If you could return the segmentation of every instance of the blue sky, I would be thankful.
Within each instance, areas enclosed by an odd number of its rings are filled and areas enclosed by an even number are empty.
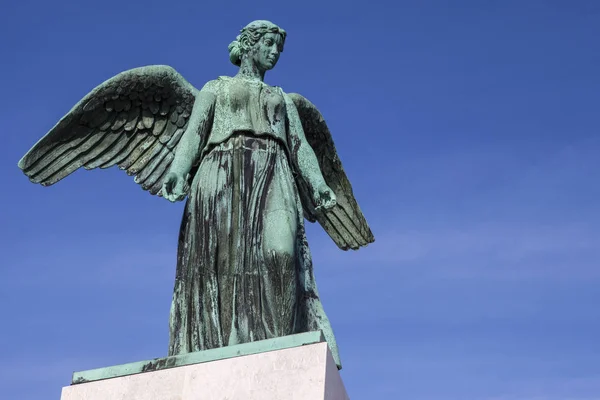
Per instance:
[[[0,238],[3,247],[0,271],[0,387],[4,398],[27,400],[60,398],[60,388],[69,383],[70,372],[163,356],[168,345],[168,315],[174,276],[176,241],[183,206],[147,195],[120,170],[79,171],[50,189],[30,184],[16,166],[18,159],[82,97],[97,84],[123,70],[147,64],[170,64],[198,87],[217,76],[236,73],[228,60],[227,46],[241,27],[253,19],[269,19],[288,30],[285,52],[267,82],[306,96],[321,109],[332,131],[340,155],[377,242],[358,252],[341,252],[318,226],[310,225],[308,232],[321,296],[337,336],[344,365],[343,378],[352,399],[482,399],[505,400],[600,399],[600,215],[598,173],[600,166],[600,2],[593,0],[416,1],[296,2],[104,1],[100,2],[24,0],[3,5],[0,77],[4,145],[0,149],[0,169],[5,190],[0,211]]]

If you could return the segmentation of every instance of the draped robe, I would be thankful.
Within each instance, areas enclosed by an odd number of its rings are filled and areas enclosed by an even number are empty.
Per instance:
[[[222,77],[209,83],[202,89],[215,94],[214,121],[209,134],[202,142],[196,167],[192,171],[191,185],[180,230],[176,276],[170,318],[170,355],[202,350],[316,330],[323,332],[337,364],[341,368],[336,342],[328,319],[324,312],[315,283],[311,256],[306,239],[302,205],[295,176],[302,173],[299,165],[307,160],[298,160],[296,148],[304,138],[298,130],[297,112],[280,88],[240,78]]]

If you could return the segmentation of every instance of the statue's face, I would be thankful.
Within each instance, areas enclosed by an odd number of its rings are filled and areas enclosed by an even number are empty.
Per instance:
[[[257,42],[251,52],[256,66],[263,71],[269,70],[275,67],[279,58],[282,47],[282,40],[281,35],[274,33],[267,33]]]

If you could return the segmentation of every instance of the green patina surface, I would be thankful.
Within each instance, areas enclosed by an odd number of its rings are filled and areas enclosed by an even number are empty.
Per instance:
[[[53,185],[80,168],[92,169],[116,166],[130,174],[144,190],[173,202],[186,200],[179,237],[175,278],[170,318],[169,358],[149,362],[145,368],[172,367],[191,357],[223,357],[236,355],[242,342],[253,348],[261,340],[279,337],[287,344],[291,335],[305,332],[322,331],[339,369],[341,364],[334,333],[319,296],[305,230],[305,220],[319,223],[341,250],[358,249],[373,242],[374,237],[358,204],[335,147],[331,133],[320,111],[306,98],[265,82],[265,74],[278,63],[287,35],[286,31],[269,21],[259,20],[246,25],[228,48],[231,62],[239,68],[236,76],[212,78],[199,90],[170,66],[156,65],[131,69],[109,79],[92,90],[25,154],[18,165],[32,182],[46,186]],[[119,371],[142,372],[143,362],[115,368]],[[111,369],[104,369],[97,372],[102,380]],[[77,374],[76,379],[85,379],[91,372]]]
[[[126,364],[77,372],[73,373],[72,384],[78,384],[113,378],[183,366],[208,362],[243,356],[245,356],[324,342],[325,339],[321,331],[315,331],[253,342],[219,348],[144,361],[135,362]]]

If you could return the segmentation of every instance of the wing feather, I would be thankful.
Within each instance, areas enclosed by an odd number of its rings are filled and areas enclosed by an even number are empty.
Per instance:
[[[166,176],[168,172],[168,168],[165,168],[162,173],[161,176],[158,177],[156,181],[152,186],[147,189],[150,193],[154,195],[158,195],[162,197],[161,192],[162,186],[162,182]]]
[[[37,159],[31,163],[27,171],[27,174],[31,180],[33,178],[41,171],[42,171],[64,154],[70,150],[79,146],[83,142],[91,138],[93,131],[85,130],[85,132],[81,132],[81,136],[74,138],[71,142],[62,143],[58,142],[52,145],[50,150],[46,152],[39,151],[36,155]]]
[[[110,154],[113,149],[120,143],[126,143],[127,141],[123,139],[119,133],[111,132],[105,134],[104,139],[101,143],[97,145],[90,149],[89,153],[85,155],[83,167],[88,170],[93,169],[92,166],[96,164],[99,159],[101,160],[105,155]]]
[[[353,222],[348,218],[347,214],[343,209],[343,207],[334,207],[330,212],[326,213],[325,217],[334,225],[338,227],[338,230],[345,239],[347,243],[349,248],[355,249],[361,247],[361,242],[366,240],[360,235],[356,234],[357,230]]]
[[[144,177],[142,182],[136,182],[142,185],[145,190],[149,190],[160,179],[163,174],[165,165],[170,165],[173,160],[174,154],[170,151],[165,150],[167,149],[162,149],[161,154],[159,158],[157,158],[156,164],[151,173]]]
[[[154,146],[154,153],[148,161],[145,167],[135,178],[135,182],[139,184],[143,185],[150,176],[155,172],[156,168],[160,165],[167,155],[172,152],[168,148],[161,146]]]
[[[138,134],[134,134],[130,136],[132,138],[122,150],[112,158],[106,161],[98,167],[103,169],[118,165],[120,169],[126,170],[125,163],[138,148],[141,144],[147,140],[148,135]],[[137,158],[139,155],[135,157]]]
[[[125,132],[126,138],[121,138],[116,135],[112,135],[116,137],[113,145],[108,148],[102,153],[87,162],[84,166],[87,170],[98,168],[102,168],[102,165],[116,158],[116,157],[137,137],[129,132]]]
[[[167,119],[163,118],[157,118],[154,124],[152,133],[156,136],[161,136],[162,138],[162,133],[163,133],[166,127],[168,122]]]
[[[32,182],[47,186],[55,183],[82,167],[86,169],[105,168],[117,166],[131,175],[137,175],[135,180],[144,189],[155,195],[159,194],[162,183],[173,160],[177,146],[187,127],[198,91],[170,66],[157,65],[132,69],[119,74],[96,87],[78,103],[39,141],[25,155],[19,162],[19,166]]]
[[[67,174],[65,176],[71,173],[83,164],[79,164],[73,168],[73,166],[77,163],[80,156],[85,154],[93,147],[104,139],[105,133],[97,130],[93,130],[86,140],[80,142],[78,146],[69,149],[58,156],[46,164],[43,169],[39,170],[32,178],[34,183],[40,183],[43,185],[50,185],[56,182],[56,178],[60,179],[61,174]],[[52,153],[48,155],[52,157]]]
[[[158,138],[151,135],[148,135],[146,140],[141,144],[123,164],[126,170],[129,175],[137,175],[141,168],[145,166],[154,153],[155,147],[159,142]]]
[[[360,208],[354,196],[352,188],[340,161],[329,129],[322,115],[314,105],[301,95],[293,93],[289,95],[297,109],[307,141],[313,149],[326,182],[336,195],[338,204],[328,211],[316,210],[308,192],[308,185],[304,182],[299,185],[300,190],[306,216],[312,221],[317,220],[340,248],[344,250],[356,249],[374,242],[374,237]]]
[[[175,131],[175,132],[171,137],[166,143],[167,148],[172,149],[176,147],[179,142],[185,131],[183,128]],[[163,138],[161,135],[161,139]]]

